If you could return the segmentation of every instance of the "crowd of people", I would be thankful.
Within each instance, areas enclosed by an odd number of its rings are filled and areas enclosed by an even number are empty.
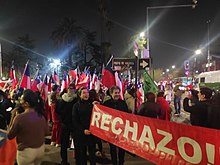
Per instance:
[[[95,104],[100,104],[123,112],[136,114],[147,117],[170,121],[172,113],[171,102],[174,101],[175,115],[180,115],[181,111],[181,102],[183,90],[179,88],[181,84],[176,84],[174,88],[168,85],[157,93],[149,92],[144,95],[146,99],[136,110],[135,99],[135,88],[127,88],[124,94],[124,99],[122,99],[120,94],[121,90],[118,86],[113,86],[105,92],[99,91],[98,93],[95,89],[88,90],[87,87],[76,88],[75,84],[69,84],[68,89],[61,91],[59,85],[54,85],[48,98],[50,111],[51,116],[47,114],[48,112],[45,108],[45,104],[41,97],[39,92],[34,92],[29,89],[24,90],[20,89],[12,91],[7,90],[5,91],[0,90],[0,129],[4,129],[8,131],[8,139],[12,139],[16,137],[17,143],[17,156],[16,160],[19,165],[35,164],[37,165],[41,163],[45,148],[44,143],[46,135],[51,135],[51,145],[55,145],[56,147],[60,147],[61,165],[68,165],[68,156],[67,152],[70,145],[70,138],[74,143],[75,159],[76,165],[83,165],[87,164],[87,153],[90,164],[96,165],[96,156],[97,147],[103,157],[102,140],[92,135],[89,129],[93,106]],[[190,90],[189,94],[183,100],[183,109],[190,113],[190,120],[192,125],[220,129],[220,125],[218,121],[220,114],[220,92],[213,95],[213,91],[204,87],[200,91]],[[125,150],[109,143],[111,159],[113,165],[123,165],[125,160]],[[52,122],[52,131],[49,131],[49,122]]]

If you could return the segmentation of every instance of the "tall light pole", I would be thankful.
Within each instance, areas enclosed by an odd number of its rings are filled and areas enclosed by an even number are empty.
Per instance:
[[[147,41],[147,49],[149,58],[152,58],[150,54],[150,42],[149,27],[149,10],[156,9],[162,9],[175,8],[179,8],[190,7],[195,8],[197,4],[197,0],[192,0],[192,4],[180,5],[170,5],[160,6],[146,7],[146,25]],[[149,66],[151,66],[150,70],[153,70],[152,60],[149,61],[151,61],[151,65]],[[153,75],[153,80],[154,78],[154,73]]]
[[[1,43],[0,44],[0,77],[1,79],[3,75],[2,74],[2,56]]]
[[[211,59],[210,52],[210,43],[209,34],[210,22],[212,21],[208,20],[207,23],[208,27],[207,36],[207,51],[208,55],[207,53],[207,59],[208,71],[210,71],[210,67],[211,63],[210,64]]]

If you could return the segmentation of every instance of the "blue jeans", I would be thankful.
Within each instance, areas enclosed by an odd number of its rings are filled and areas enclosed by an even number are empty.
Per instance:
[[[181,97],[175,96],[174,97],[174,101],[175,113],[180,114],[181,106]]]

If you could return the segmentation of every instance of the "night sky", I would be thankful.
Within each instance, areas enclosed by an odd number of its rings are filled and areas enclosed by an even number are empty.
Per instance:
[[[198,5],[194,10],[190,7],[186,8],[156,9],[149,10],[149,22],[151,26],[150,31],[150,46],[151,54],[155,67],[161,67],[165,69],[172,65],[181,66],[185,60],[193,55],[196,49],[203,47],[207,44],[207,35],[208,27],[207,20],[211,20],[210,27],[210,51],[216,55],[220,54],[220,40],[218,39],[220,30],[220,0],[198,0]],[[10,41],[15,42],[17,38],[25,34],[29,34],[31,38],[35,40],[35,51],[48,56],[59,56],[60,51],[55,48],[52,41],[49,38],[53,30],[62,17],[72,17],[76,20],[78,25],[85,27],[92,31],[97,31],[97,43],[100,43],[100,18],[98,14],[96,0],[52,0],[0,0],[0,37]],[[144,30],[146,23],[146,6],[154,6],[191,4],[191,0],[117,0],[107,0],[108,18],[114,23],[114,27],[110,33],[105,35],[106,40],[111,41],[113,45],[112,52],[116,58],[129,53],[127,44],[130,37]],[[12,45],[2,40],[3,50],[8,51]],[[204,58],[207,54],[204,48],[203,53]]]

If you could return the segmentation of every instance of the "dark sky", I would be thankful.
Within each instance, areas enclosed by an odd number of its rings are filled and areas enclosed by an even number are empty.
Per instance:
[[[205,22],[210,19],[210,41],[215,38],[210,45],[211,52],[220,52],[220,44],[218,38],[220,30],[220,0],[198,0],[198,5],[194,10],[190,7],[186,8],[156,9],[149,10],[149,22],[151,26],[150,31],[150,45],[151,53],[155,67],[169,68],[173,65],[181,66],[185,60],[193,55],[193,51],[200,47],[204,47],[207,42],[207,38],[208,24]],[[50,56],[59,56],[59,51],[53,46],[52,42],[49,38],[57,23],[65,16],[74,18],[78,24],[98,33],[97,42],[100,43],[100,27],[99,16],[97,10],[97,0],[9,0],[0,0],[0,37],[11,41],[15,42],[18,37],[28,33],[31,38],[35,40],[36,52]],[[125,55],[129,52],[127,42],[131,36],[144,30],[146,23],[146,6],[152,6],[191,4],[191,0],[107,0],[108,17],[114,22],[114,27],[110,33],[105,35],[106,39],[111,41],[113,45],[112,53],[117,57]],[[9,49],[9,43],[3,42],[3,49]],[[207,55],[206,50],[204,50],[203,56]]]

